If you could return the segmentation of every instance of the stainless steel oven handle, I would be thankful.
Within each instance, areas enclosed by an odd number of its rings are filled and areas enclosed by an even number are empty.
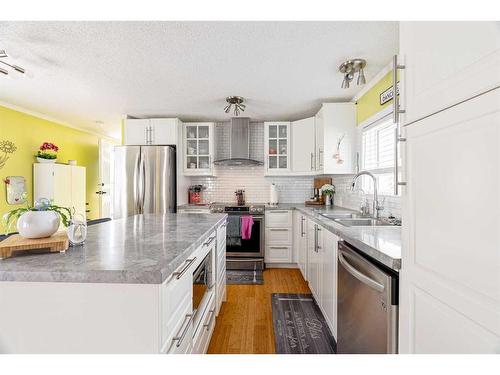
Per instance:
[[[208,323],[204,324],[203,327],[206,327],[207,331],[208,331],[211,324],[215,316],[215,309],[211,309],[210,311],[209,309],[209,314],[211,314],[210,318],[209,319]]]
[[[176,276],[177,279],[180,279],[183,275],[190,267],[195,261],[197,259],[195,256],[194,258],[186,260],[184,268],[180,271],[175,272],[174,271],[173,276]]]
[[[179,331],[176,336],[172,338],[172,341],[177,341],[176,346],[176,347],[180,347],[186,335],[190,325],[195,315],[197,310],[195,308],[192,313],[185,316],[183,324],[181,326],[182,333],[179,334]],[[188,322],[185,324],[186,320]]]
[[[211,237],[208,241],[203,244],[203,246],[207,246],[211,244],[216,237],[216,235],[215,235]]]
[[[340,262],[349,273],[357,279],[365,284],[381,293],[385,290],[385,286],[381,284],[367,276],[358,270],[350,264],[348,262],[345,258],[341,249],[338,257]]]

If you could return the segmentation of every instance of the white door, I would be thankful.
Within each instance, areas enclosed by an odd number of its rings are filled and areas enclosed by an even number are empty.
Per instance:
[[[72,179],[71,166],[62,164],[55,164],[53,171],[53,178],[52,182],[54,185],[53,189],[54,195],[48,198],[53,199],[55,204],[64,207],[73,208],[72,191]]]
[[[402,95],[401,108],[406,110],[406,123],[416,120],[499,85],[500,80],[500,27],[498,22],[468,22],[400,22],[400,52],[401,62],[405,65],[403,85],[404,94]]]
[[[321,302],[323,311],[326,319],[335,338],[337,337],[336,327],[337,323],[336,314],[337,284],[337,256],[338,236],[323,228],[322,233],[323,233],[321,259],[321,264],[322,270],[321,275],[322,279],[321,284]]]
[[[99,217],[102,218],[113,218],[112,207],[114,186],[113,182],[114,174],[114,144],[101,138],[99,141],[99,182],[95,193],[99,195],[99,210],[100,208]]]
[[[124,145],[144,145],[150,143],[150,119],[126,119],[124,126]]]
[[[407,187],[403,192],[403,239],[402,268],[400,274],[400,353],[500,353],[500,215],[500,89],[491,92],[406,127],[405,134],[407,139],[405,164]]]
[[[152,143],[158,145],[178,145],[178,119],[151,119],[150,121],[152,132]]]
[[[293,172],[306,173],[314,173],[315,169],[315,125],[315,121],[314,117],[309,118],[297,121],[291,123],[292,141],[292,168]]]

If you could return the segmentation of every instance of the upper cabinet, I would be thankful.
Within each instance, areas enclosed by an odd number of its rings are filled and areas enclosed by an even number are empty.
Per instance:
[[[213,175],[214,173],[213,161],[214,149],[214,123],[210,122],[206,122],[202,123],[185,123],[183,130],[183,154],[184,175]]]
[[[403,75],[402,81],[401,109],[407,111],[403,117],[402,125],[407,124],[491,89],[500,85],[500,36],[498,22],[400,22],[400,52],[398,64],[406,67],[399,73]],[[437,51],[439,51],[439,59],[436,59]]]
[[[178,128],[181,121],[175,118],[173,119],[129,119],[125,120],[124,129],[124,145],[177,145],[178,141]]]
[[[266,174],[273,175],[287,174],[291,170],[290,163],[290,122],[265,122],[265,162]]]
[[[357,172],[357,140],[356,117],[356,109],[354,103],[325,103],[315,117],[315,131],[316,137],[315,160],[315,167],[317,174],[352,174]]]
[[[311,117],[301,120],[295,121],[291,123],[292,141],[292,166],[293,172],[304,174],[316,174],[316,153],[315,149],[316,145],[315,134],[315,117]]]

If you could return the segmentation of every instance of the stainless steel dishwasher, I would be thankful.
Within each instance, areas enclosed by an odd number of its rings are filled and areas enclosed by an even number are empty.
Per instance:
[[[376,353],[398,353],[398,273],[366,256],[362,256],[358,250],[344,241],[340,241],[338,255],[338,329],[337,352],[347,354]]]

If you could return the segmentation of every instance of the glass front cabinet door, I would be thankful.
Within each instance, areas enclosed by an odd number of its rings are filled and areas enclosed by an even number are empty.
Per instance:
[[[265,148],[266,172],[268,175],[279,174],[290,171],[290,122],[265,122]]]
[[[184,123],[184,133],[183,137],[184,141],[184,148],[183,152],[184,156],[184,175],[213,175],[213,154],[214,148],[213,123]]]

